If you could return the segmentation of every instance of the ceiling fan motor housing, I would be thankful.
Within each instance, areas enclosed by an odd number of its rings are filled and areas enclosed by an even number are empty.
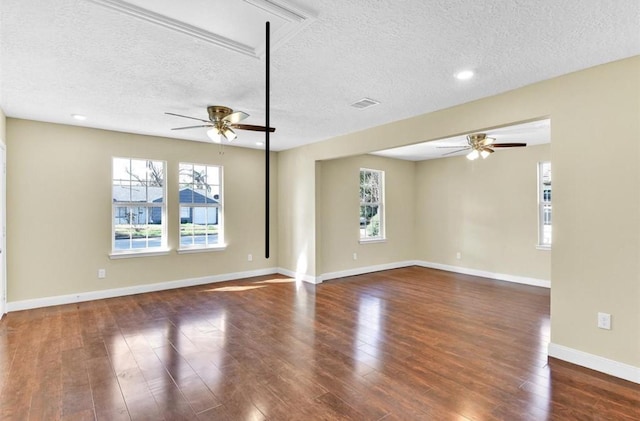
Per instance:
[[[207,109],[210,121],[216,122],[221,120],[228,115],[230,115],[233,111],[231,108],[223,106],[213,105],[215,106],[208,106]]]

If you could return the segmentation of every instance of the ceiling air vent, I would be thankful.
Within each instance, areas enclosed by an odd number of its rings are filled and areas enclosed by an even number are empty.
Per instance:
[[[381,102],[368,98],[364,98],[351,104],[352,107],[360,109],[365,109],[379,104]]]

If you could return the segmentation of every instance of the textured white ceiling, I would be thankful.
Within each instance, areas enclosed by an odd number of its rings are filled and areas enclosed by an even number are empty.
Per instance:
[[[273,149],[281,150],[459,104],[595,65],[640,54],[640,3],[636,0],[541,0],[537,1],[407,0],[402,2],[361,0],[286,0],[260,0],[275,5],[288,5],[316,18],[272,52],[271,123],[278,130],[271,137]],[[207,142],[204,129],[174,132],[169,129],[190,124],[188,120],[165,115],[166,111],[206,118],[206,105],[225,105],[251,114],[246,124],[264,124],[264,61],[87,0],[1,0],[0,5],[0,106],[8,116]],[[208,21],[210,32],[236,15],[247,0],[212,1],[182,0],[180,12],[167,18],[185,21],[192,25]],[[263,134],[242,131],[237,141],[240,146],[254,147]],[[364,97],[381,101],[380,105],[360,111],[348,105]],[[451,75],[467,67],[476,71],[476,77],[464,83]],[[88,116],[82,123],[70,117],[74,112]],[[137,0],[137,6],[154,3]],[[236,31],[238,37],[251,35]]]

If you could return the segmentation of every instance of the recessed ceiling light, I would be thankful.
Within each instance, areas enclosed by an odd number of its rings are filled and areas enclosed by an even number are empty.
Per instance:
[[[474,72],[470,70],[464,70],[455,74],[455,77],[460,80],[467,80],[471,79],[474,75]]]
[[[261,146],[264,145],[264,142],[258,141],[256,143],[257,146]]]
[[[78,114],[72,114],[71,117],[77,120],[82,121],[86,120],[86,116]]]

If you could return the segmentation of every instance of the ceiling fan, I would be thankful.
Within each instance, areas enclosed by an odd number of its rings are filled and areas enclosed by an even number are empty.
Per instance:
[[[234,140],[238,137],[233,129],[265,132],[266,127],[246,124],[238,124],[250,115],[242,111],[235,111],[230,108],[225,106],[214,105],[206,107],[209,116],[209,120],[167,112],[164,114],[197,120],[206,123],[202,125],[189,126],[173,128],[170,130],[181,130],[205,127],[211,127],[207,132],[207,136],[215,143],[221,143],[223,138],[230,142]],[[268,132],[274,132],[276,128],[270,127]]]
[[[457,148],[457,150],[444,154],[443,156],[454,154],[463,151],[470,150],[470,152],[466,155],[467,159],[472,160],[478,159],[480,156],[484,159],[494,152],[493,148],[522,147],[528,146],[526,143],[493,143],[496,139],[488,136],[484,133],[478,133],[474,134],[467,135],[467,141],[468,145],[463,147],[459,146],[438,146],[438,148]]]

